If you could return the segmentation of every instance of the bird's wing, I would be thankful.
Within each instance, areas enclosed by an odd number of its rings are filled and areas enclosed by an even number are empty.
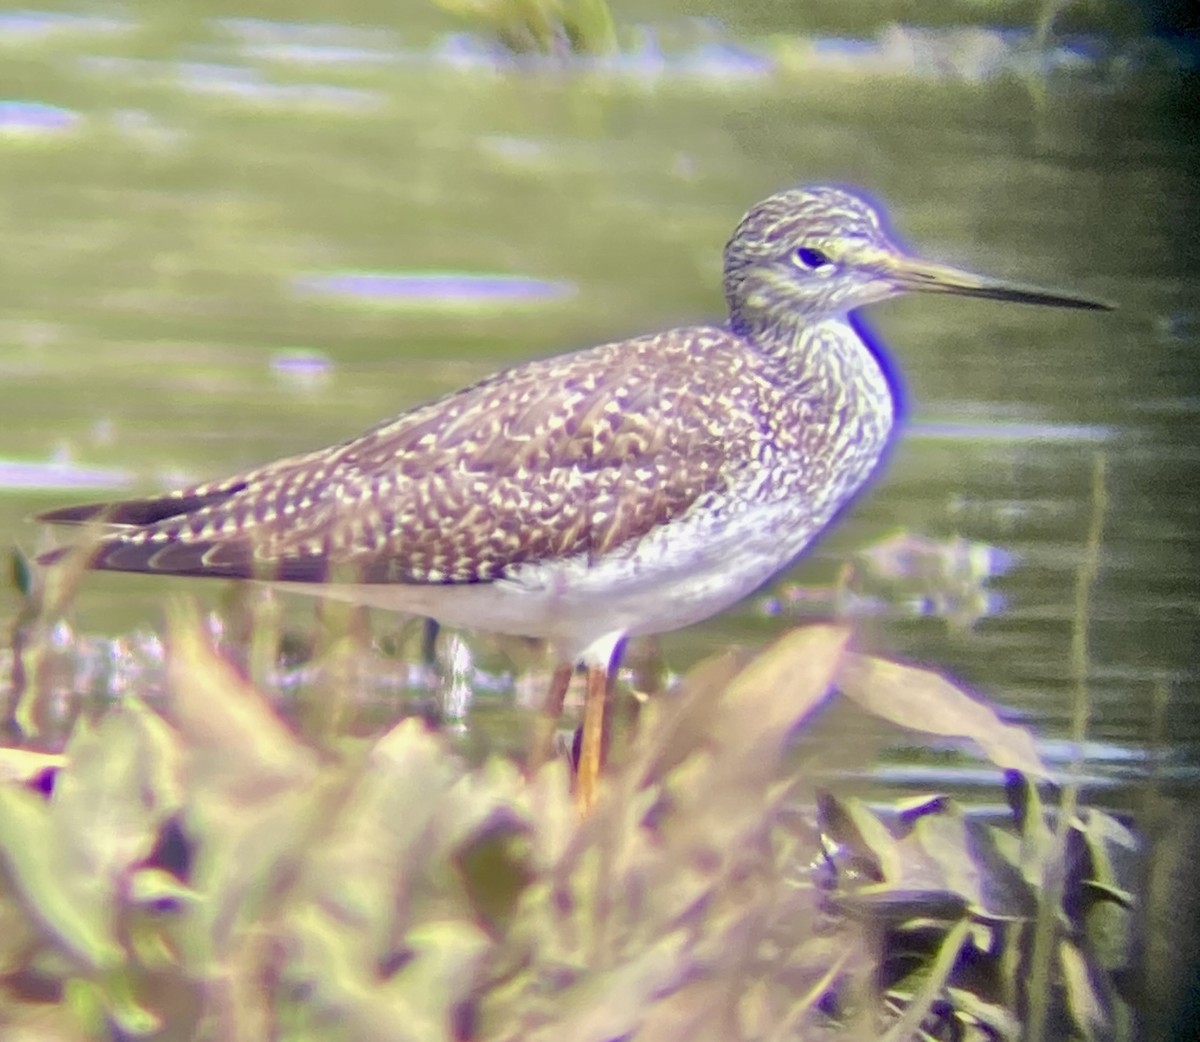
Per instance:
[[[93,520],[112,526],[100,539],[91,564],[101,569],[301,581],[336,578],[359,582],[462,583],[500,579],[516,566],[550,558],[601,555],[675,519],[726,481],[728,456],[754,455],[741,441],[761,435],[760,413],[702,388],[752,378],[728,332],[705,328],[675,331],[520,366],[390,421],[332,449],[287,459],[240,476],[147,500],[51,512],[45,521],[75,523]],[[721,366],[721,380],[703,379],[696,366]]]

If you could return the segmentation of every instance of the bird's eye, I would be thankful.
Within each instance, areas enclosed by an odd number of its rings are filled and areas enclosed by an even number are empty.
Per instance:
[[[810,247],[798,247],[793,254],[793,258],[798,265],[809,270],[816,270],[830,264],[831,260],[823,251]]]

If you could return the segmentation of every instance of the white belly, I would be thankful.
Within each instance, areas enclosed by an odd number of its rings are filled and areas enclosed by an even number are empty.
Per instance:
[[[642,539],[633,552],[615,553],[593,563],[578,557],[559,562],[522,566],[510,578],[488,583],[453,585],[379,584],[287,584],[281,589],[434,618],[446,625],[547,639],[564,660],[585,658],[591,646],[609,647],[622,637],[672,631],[703,620],[737,603],[790,563],[825,524],[809,517],[803,528],[787,528],[787,520],[795,511],[785,503],[749,506],[732,517],[718,519],[708,515],[672,523]]]

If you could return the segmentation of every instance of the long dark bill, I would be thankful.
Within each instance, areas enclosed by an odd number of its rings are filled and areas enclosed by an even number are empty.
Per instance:
[[[1114,304],[1090,297],[995,279],[952,267],[911,257],[897,256],[888,264],[889,275],[907,290],[950,293],[965,296],[1037,305],[1094,310],[1115,310]]]

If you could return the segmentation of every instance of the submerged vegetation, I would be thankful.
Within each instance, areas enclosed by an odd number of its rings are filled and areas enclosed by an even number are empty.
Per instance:
[[[602,54],[614,51],[616,44],[614,22],[606,0],[435,0],[436,4],[472,27],[489,35],[507,50],[515,54],[534,54],[550,56],[564,56],[572,54]]]
[[[64,749],[33,752],[30,740],[0,753],[0,1018],[6,1038],[443,1039],[1019,1039],[1036,1000],[1051,1037],[1130,1037],[1133,835],[1111,815],[1088,808],[1057,829],[1036,785],[1047,776],[1030,735],[938,675],[852,651],[845,626],[798,628],[755,657],[730,650],[699,665],[672,690],[647,702],[617,756],[595,814],[578,820],[565,761],[528,776],[512,758],[495,753],[473,765],[427,722],[410,717],[380,734],[359,735],[307,716],[294,724],[213,644],[191,610],[172,613],[162,683],[102,711],[79,711]],[[970,739],[1004,773],[1007,810],[983,819],[937,793],[884,809],[870,808],[828,772],[858,755],[828,727],[832,708],[877,715],[921,732]],[[1035,924],[1047,915],[1053,932],[1046,988],[1032,988],[1029,970]],[[48,658],[26,675],[25,721],[46,715],[35,707]]]

